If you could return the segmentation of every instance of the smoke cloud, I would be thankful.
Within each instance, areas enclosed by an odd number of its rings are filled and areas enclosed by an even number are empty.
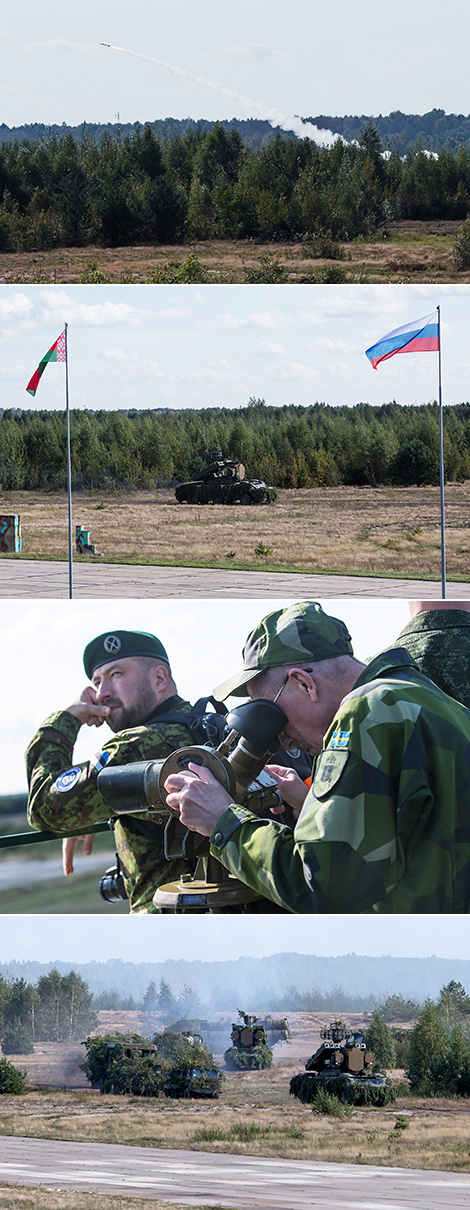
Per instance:
[[[243,108],[248,117],[255,117],[267,121],[273,126],[294,134],[301,139],[307,137],[320,146],[329,146],[337,139],[337,135],[327,130],[321,130],[311,123],[302,121],[301,117],[286,114],[279,110],[226,87],[217,82],[195,74],[188,70],[158,59],[120,47],[109,45],[110,49],[152,64],[167,71],[171,74],[198,85],[206,91],[214,93]]]

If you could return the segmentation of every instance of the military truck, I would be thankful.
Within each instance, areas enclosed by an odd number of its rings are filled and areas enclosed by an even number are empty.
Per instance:
[[[251,1070],[269,1068],[272,1064],[272,1052],[268,1044],[266,1027],[260,1023],[255,1015],[246,1014],[243,1010],[238,1010],[241,1021],[232,1024],[231,1036],[232,1046],[224,1053],[225,1066],[230,1070]]]
[[[350,1030],[346,1023],[335,1019],[328,1028],[321,1029],[321,1044],[305,1065],[305,1072],[291,1078],[290,1093],[306,1104],[313,1102],[319,1089],[323,1089],[344,1103],[384,1105],[395,1099],[395,1094],[384,1074],[375,1070],[374,1055],[367,1048],[362,1032]]]
[[[193,480],[176,485],[175,494],[178,503],[201,504],[249,505],[274,502],[279,494],[273,486],[267,486],[263,481],[256,479],[251,480],[245,479],[245,467],[241,462],[223,458],[220,450],[212,450],[206,457],[207,465],[201,472],[195,472]]]

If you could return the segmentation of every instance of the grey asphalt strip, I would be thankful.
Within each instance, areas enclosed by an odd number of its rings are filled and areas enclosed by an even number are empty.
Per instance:
[[[452,1173],[357,1165],[284,1160],[173,1150],[165,1150],[109,1144],[76,1143],[28,1138],[0,1137],[0,1183],[111,1193],[114,1189],[121,1195],[177,1201],[189,1205],[222,1206],[242,1210],[306,1210],[313,1206],[341,1207],[352,1210],[442,1210],[446,1207],[462,1210],[470,1205],[470,1175]]]
[[[225,598],[292,597],[298,599],[324,597],[400,598],[437,599],[441,594],[440,583],[422,580],[367,578],[355,576],[298,574],[255,571],[228,571],[209,569],[74,563],[74,596],[78,598]],[[68,569],[66,563],[19,560],[0,560],[0,598],[59,598],[68,596]],[[447,597],[460,600],[470,598],[470,583],[448,583]]]

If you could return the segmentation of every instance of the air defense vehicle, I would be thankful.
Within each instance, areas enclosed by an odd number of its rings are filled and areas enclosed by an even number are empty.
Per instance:
[[[290,1084],[290,1093],[306,1104],[313,1102],[319,1089],[323,1089],[343,1102],[356,1105],[365,1104],[383,1105],[395,1099],[393,1091],[384,1074],[376,1071],[373,1053],[368,1050],[362,1032],[350,1030],[346,1023],[335,1019],[328,1028],[321,1029],[321,1044],[305,1065],[305,1071],[293,1077]]]
[[[226,1021],[210,1021],[197,1018],[183,1018],[169,1025],[164,1032],[180,1033],[184,1036],[207,1045],[217,1054],[221,1054],[228,1039],[232,1039],[233,1030],[240,1028]],[[291,1035],[287,1018],[274,1018],[269,1015],[262,1018],[256,1017],[257,1027],[265,1030],[268,1045],[272,1047],[279,1042],[287,1041]]]
[[[193,480],[179,484],[174,491],[178,503],[201,504],[248,505],[275,502],[278,494],[276,488],[266,485],[263,481],[256,479],[245,479],[245,466],[236,460],[224,459],[220,450],[212,450],[207,456],[207,466],[195,474]]]
[[[232,1024],[231,1036],[232,1044],[224,1055],[226,1067],[230,1070],[251,1070],[269,1068],[272,1064],[272,1052],[268,1044],[267,1032],[265,1026],[258,1021],[257,1017],[238,1010],[241,1021]]]

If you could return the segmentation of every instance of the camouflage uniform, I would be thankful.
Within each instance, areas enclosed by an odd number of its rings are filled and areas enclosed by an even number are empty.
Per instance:
[[[85,762],[73,766],[73,748],[82,723],[67,711],[58,712],[47,718],[31,741],[26,754],[28,782],[30,788],[28,804],[28,821],[34,828],[51,830],[67,837],[72,829],[87,826],[107,818],[110,813],[96,786],[98,773],[108,763],[119,765],[166,757],[177,748],[193,743],[190,731],[181,723],[158,722],[158,716],[174,712],[190,713],[191,705],[175,694],[159,705],[145,725],[120,732],[105,742],[97,755]],[[154,911],[152,900],[156,887],[193,869],[193,863],[181,860],[167,861],[163,854],[163,837],[166,818],[149,811],[133,815],[116,817],[114,836],[130,902],[130,909],[133,913]]]
[[[211,836],[211,850],[235,876],[292,912],[468,912],[470,908],[470,712],[441,691],[415,667],[405,649],[397,648],[377,656],[360,675],[354,688],[342,701],[314,766],[313,783],[293,832],[277,823],[262,821],[238,805],[232,805],[218,820]]]
[[[406,648],[412,658],[419,668],[448,694],[470,709],[470,612],[463,610],[446,610],[432,609],[416,615],[400,633],[396,643]]]

